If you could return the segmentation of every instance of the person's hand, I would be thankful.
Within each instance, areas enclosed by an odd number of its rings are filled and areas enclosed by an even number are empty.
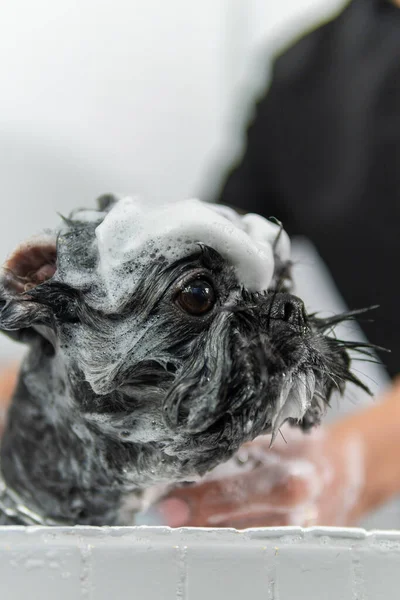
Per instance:
[[[239,529],[250,527],[292,525],[308,526],[315,525],[349,525],[353,520],[353,510],[356,506],[364,481],[363,451],[361,442],[356,435],[339,438],[333,431],[321,429],[306,435],[295,429],[286,428],[284,433],[287,443],[282,439],[277,440],[270,450],[270,437],[263,436],[244,446],[234,458],[217,468],[198,484],[175,489],[156,507],[170,526],[235,527]]]

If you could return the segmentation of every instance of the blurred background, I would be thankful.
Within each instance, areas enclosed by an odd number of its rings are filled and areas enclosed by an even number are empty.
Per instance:
[[[193,195],[210,196],[227,168],[241,151],[241,136],[251,102],[265,81],[271,54],[309,27],[334,14],[345,2],[336,0],[206,0],[201,2],[146,0],[93,1],[7,0],[1,4],[0,37],[0,176],[3,208],[0,247],[1,260],[21,239],[57,222],[57,211],[64,213],[79,205],[90,205],[96,196],[107,191],[137,192],[152,200],[180,199]]]

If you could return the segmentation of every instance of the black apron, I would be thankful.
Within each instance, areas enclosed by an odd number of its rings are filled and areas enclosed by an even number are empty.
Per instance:
[[[226,180],[217,201],[281,219],[289,234],[306,235],[313,241],[329,268],[348,306],[356,308],[379,304],[381,308],[372,315],[374,323],[360,322],[369,341],[390,349],[393,353],[380,356],[392,376],[400,371],[400,291],[398,262],[400,258],[400,10],[385,0],[353,0],[338,17],[302,38],[275,60],[270,89],[257,105],[256,115],[248,130],[245,155]]]

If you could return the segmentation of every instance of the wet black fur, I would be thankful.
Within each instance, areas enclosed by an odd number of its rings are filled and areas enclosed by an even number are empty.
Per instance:
[[[135,508],[123,510],[125,499],[155,484],[189,481],[231,457],[244,442],[270,431],[277,400],[287,373],[313,372],[317,382],[311,405],[299,425],[306,429],[319,423],[333,390],[342,391],[347,380],[362,386],[350,370],[349,349],[369,350],[325,334],[338,322],[351,317],[352,313],[325,320],[306,314],[302,301],[288,293],[288,264],[282,265],[275,275],[273,288],[261,294],[251,293],[238,285],[233,268],[213,249],[199,245],[197,252],[172,265],[161,259],[150,263],[140,283],[117,313],[109,314],[98,310],[102,282],[92,281],[97,258],[93,243],[94,229],[105,215],[100,213],[97,223],[82,223],[72,217],[65,232],[59,236],[57,271],[52,279],[17,297],[4,286],[0,294],[0,328],[31,347],[22,367],[1,448],[1,465],[4,479],[30,506],[45,516],[71,524],[114,524],[130,522]],[[201,318],[188,315],[176,305],[175,296],[178,282],[196,270],[213,283],[218,297],[215,309]],[[88,286],[76,290],[64,281],[71,267],[88,273]],[[3,515],[0,522],[9,522]]]

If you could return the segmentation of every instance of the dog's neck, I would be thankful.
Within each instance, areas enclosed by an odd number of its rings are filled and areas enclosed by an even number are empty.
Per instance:
[[[59,356],[47,357],[42,347],[34,345],[25,360],[10,410],[1,448],[1,463],[2,473],[7,486],[21,497],[29,509],[66,524],[78,524],[107,525],[132,523],[132,514],[136,509],[134,501],[129,510],[124,508],[127,496],[135,498],[135,476],[131,466],[137,464],[137,456],[141,449],[132,444],[125,444],[111,440],[99,431],[87,425],[68,394],[66,374],[61,370]],[[136,495],[140,497],[141,491],[137,488]]]

